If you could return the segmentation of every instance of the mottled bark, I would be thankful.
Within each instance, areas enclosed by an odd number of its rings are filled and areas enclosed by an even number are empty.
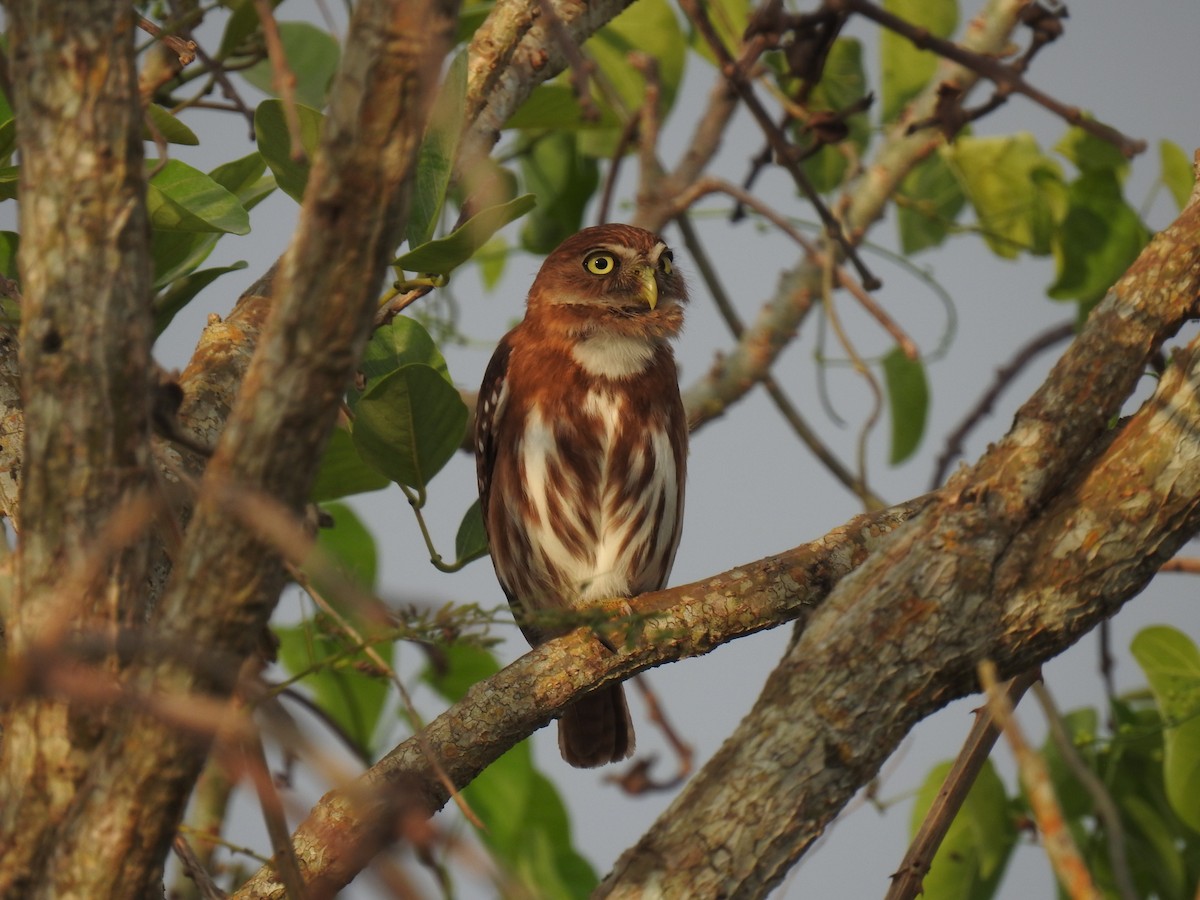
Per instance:
[[[142,618],[146,557],[140,548],[89,560],[97,541],[113,529],[120,504],[148,484],[150,390],[148,381],[150,341],[148,226],[144,204],[145,178],[133,56],[134,16],[128,2],[45,1],[9,4],[12,100],[18,119],[22,232],[19,262],[23,292],[19,341],[19,387],[24,418],[21,470],[7,472],[6,495],[16,486],[20,502],[7,507],[21,533],[16,590],[7,627],[7,654],[14,659],[34,656],[77,629],[99,635]],[[109,720],[108,712],[37,696],[38,671],[30,671],[31,691],[5,710],[3,754],[0,765],[0,896],[31,896],[86,772],[89,757]],[[5,388],[10,401],[17,385],[12,334],[4,336]],[[106,668],[118,667],[109,648]]]

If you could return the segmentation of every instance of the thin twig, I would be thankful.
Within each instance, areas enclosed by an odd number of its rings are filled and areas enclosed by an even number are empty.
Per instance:
[[[304,882],[290,837],[290,833],[283,804],[270,772],[265,755],[261,734],[241,742],[242,755],[251,782],[255,790],[267,829],[273,852],[272,862],[281,879],[288,900],[302,900],[306,896]]]
[[[783,417],[801,441],[838,480],[863,501],[868,508],[881,508],[885,505],[882,500],[871,492],[869,487],[847,468],[825,444],[803,417],[769,370],[762,375],[761,382]],[[727,294],[687,215],[682,213],[675,219],[684,238],[684,242],[729,330],[739,340],[745,331],[744,324]]]
[[[984,659],[978,666],[980,680],[988,698],[988,703],[993,715],[1005,734],[1016,759],[1022,783],[1030,800],[1030,805],[1043,841],[1044,849],[1061,886],[1072,900],[1099,900],[1100,896],[1078,850],[1070,831],[1066,826],[1060,804],[1055,793],[1044,758],[1030,746],[1013,714],[1013,707],[997,683],[995,663]]]
[[[171,847],[179,859],[184,872],[192,881],[203,900],[225,900],[228,895],[217,886],[207,871],[195,852],[182,834],[176,834]]]
[[[984,417],[991,413],[994,404],[1021,371],[1039,355],[1075,335],[1075,326],[1074,322],[1064,322],[1047,330],[1036,336],[1019,349],[1008,363],[998,369],[992,385],[968,412],[957,427],[947,436],[945,448],[938,458],[931,482],[931,489],[935,489],[942,484],[952,462],[963,455],[965,439]]]
[[[273,85],[280,94],[290,141],[290,156],[293,161],[303,162],[306,158],[295,94],[297,80],[287,61],[286,54],[270,0],[253,0],[261,24],[268,55],[273,71]]]
[[[722,73],[732,84],[766,136],[778,162],[788,173],[809,202],[813,205],[832,240],[850,261],[865,286],[873,291],[882,284],[860,258],[855,247],[846,235],[841,224],[821,198],[799,164],[794,148],[755,94],[751,80],[746,76],[746,67],[765,47],[760,36],[749,42],[741,60],[734,59],[713,27],[704,6],[696,0],[681,0],[681,5],[685,12],[709,45],[719,62]]]
[[[827,5],[835,10],[860,14],[910,41],[917,48],[931,51],[984,77],[1011,93],[1022,94],[1072,125],[1113,144],[1128,159],[1146,150],[1146,142],[1130,138],[1113,128],[1086,116],[1081,109],[1063,103],[1029,84],[1017,69],[993,57],[975,53],[951,41],[942,39],[867,0],[827,0]]]
[[[1065,727],[1061,715],[1051,694],[1044,684],[1039,682],[1033,685],[1033,691],[1046,717],[1051,737],[1066,765],[1092,798],[1096,813],[1102,823],[1108,847],[1108,854],[1116,889],[1122,900],[1137,900],[1138,894],[1134,884],[1127,856],[1125,838],[1119,812],[1113,799],[1103,783],[1081,757]]]
[[[157,24],[139,14],[138,19],[138,27],[159,40],[176,55],[181,66],[186,66],[195,60],[197,47],[195,40],[186,39],[166,33]]]
[[[1170,572],[1190,574],[1200,574],[1200,558],[1176,557],[1169,560],[1162,565],[1159,570],[1161,572]]]
[[[981,771],[1000,733],[990,706],[985,705],[975,711],[975,721],[961,749],[911,843],[899,868],[891,877],[893,881],[884,900],[914,900],[922,891],[922,883],[949,828]],[[1028,688],[1040,678],[1040,670],[1033,669],[1005,683],[1003,689],[1010,708],[1016,705]]]

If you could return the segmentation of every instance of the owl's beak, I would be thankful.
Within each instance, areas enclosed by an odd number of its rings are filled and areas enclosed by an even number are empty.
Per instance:
[[[654,269],[647,266],[639,268],[637,273],[641,284],[641,295],[651,310],[656,308],[658,301],[658,288]]]

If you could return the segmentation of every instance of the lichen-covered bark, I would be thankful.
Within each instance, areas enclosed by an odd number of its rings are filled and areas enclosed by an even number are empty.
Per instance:
[[[779,881],[859,787],[868,781],[915,722],[950,700],[974,691],[976,665],[988,657],[1011,675],[1060,652],[1138,593],[1160,565],[1200,528],[1199,406],[1200,351],[1195,344],[1179,355],[1157,392],[1114,437],[1107,429],[1153,350],[1193,315],[1200,290],[1200,204],[1193,203],[1172,227],[1156,237],[1100,306],[1039,391],[1022,407],[1009,434],[973,467],[960,471],[930,506],[888,537],[879,551],[834,589],[769,679],[754,708],[712,760],[606,879],[598,896],[639,897],[652,887],[666,896],[761,897]]]
[[[140,548],[117,553],[96,565],[95,577],[79,582],[77,577],[123,501],[147,484],[150,395],[148,381],[150,343],[148,227],[144,205],[144,169],[133,57],[134,14],[127,1],[9,3],[12,99],[18,120],[22,233],[19,262],[23,292],[19,341],[20,394],[24,417],[23,467],[7,473],[6,494],[17,486],[21,539],[16,592],[6,632],[9,658],[35,660],[36,652],[79,629],[101,634],[140,618],[146,559]],[[28,896],[80,784],[106,718],[104,710],[79,708],[37,695],[37,662],[29,662],[30,691],[5,711],[3,753],[0,768],[0,896]],[[12,334],[4,341],[6,392],[16,387]],[[69,594],[57,589],[71,575],[77,578]]]

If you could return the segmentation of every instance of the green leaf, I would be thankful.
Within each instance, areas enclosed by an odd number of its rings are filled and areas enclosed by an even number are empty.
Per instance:
[[[337,566],[345,576],[368,590],[374,589],[377,576],[377,555],[375,541],[370,531],[350,506],[343,503],[322,503],[322,509],[333,518],[333,527],[319,529],[317,537],[317,546],[334,560]]]
[[[1072,162],[1082,173],[1095,172],[1109,172],[1114,174],[1118,181],[1122,181],[1129,170],[1129,162],[1117,147],[1110,142],[1097,137],[1077,126],[1072,126],[1066,133],[1054,149]]]
[[[18,232],[0,231],[0,274],[15,281],[19,278],[17,259],[20,238]]]
[[[465,799],[486,825],[479,837],[499,862],[535,896],[549,900],[569,900],[589,895],[599,880],[589,863],[575,850],[571,838],[571,824],[564,804],[552,783],[534,765],[529,743],[523,741],[494,762],[464,790]],[[457,702],[472,685],[500,670],[488,651],[462,644],[447,647],[445,668],[437,674],[427,671],[422,677],[449,702]]]
[[[892,440],[889,461],[891,465],[897,465],[911,456],[919,445],[924,432],[929,403],[928,385],[923,364],[920,360],[910,360],[900,348],[896,347],[883,358],[883,367],[892,423]]]
[[[553,131],[527,140],[520,158],[521,171],[527,187],[537,198],[537,206],[523,224],[521,231],[521,242],[525,249],[540,255],[548,254],[567,237],[580,230],[585,209],[599,183],[599,168],[596,160],[579,152],[577,136],[567,131]]]
[[[510,201],[483,209],[446,237],[430,241],[417,247],[396,260],[395,265],[406,271],[447,275],[460,265],[466,262],[501,228],[531,211],[536,205],[534,194],[525,194]]]
[[[345,733],[366,760],[372,759],[373,738],[387,699],[390,684],[386,678],[363,671],[356,667],[373,666],[364,652],[349,650],[348,640],[339,634],[325,633],[313,622],[286,627],[275,626],[274,630],[280,641],[279,659],[284,668],[293,675],[318,667],[300,681],[312,691],[317,704]],[[376,650],[390,665],[394,648],[389,643],[374,644]]]
[[[814,112],[840,112],[861,99],[867,91],[867,81],[862,58],[862,44],[855,38],[840,38],[831,45],[825,64],[821,80],[812,91],[809,106]],[[817,190],[824,193],[835,189],[841,184],[849,165],[847,149],[852,149],[854,155],[861,156],[868,144],[870,135],[870,122],[865,111],[845,119],[848,130],[847,138],[837,145],[828,145],[804,162],[804,167]],[[798,128],[797,139],[811,143],[811,138]]]
[[[337,40],[326,31],[306,22],[279,22],[278,27],[288,65],[295,78],[295,99],[305,105],[319,110],[325,106],[330,83],[339,63],[340,49]],[[265,59],[241,72],[242,77],[265,93],[275,96],[279,94],[274,85],[274,74],[271,62]]]
[[[1017,830],[1009,809],[1004,787],[991,762],[987,760],[949,829],[923,882],[922,897],[926,900],[986,900],[993,897],[1017,838]],[[952,765],[947,762],[934,767],[916,796],[910,828],[914,835],[934,801]]]
[[[147,116],[159,134],[169,143],[190,146],[197,146],[200,142],[195,133],[184,123],[164,108],[152,102],[147,108]],[[149,140],[153,140],[153,136],[149,128],[144,128],[144,137]]]
[[[147,208],[153,228],[160,231],[173,231],[197,233],[222,233],[245,234],[250,230],[248,213],[234,195],[221,186],[208,175],[178,160],[171,159],[162,164],[150,181],[147,194]]]
[[[1164,625],[1142,629],[1133,640],[1130,650],[1146,676],[1164,721],[1164,780],[1167,797],[1175,814],[1196,832],[1200,832],[1200,745],[1200,650],[1189,637],[1176,629]]]
[[[882,112],[883,122],[889,122],[897,117],[905,105],[917,95],[932,78],[936,70],[938,58],[934,53],[918,49],[905,38],[888,29],[883,29],[880,37]],[[957,26],[958,11],[956,0],[885,0],[883,5],[886,10],[927,31],[935,37],[948,38]]]
[[[1053,246],[1058,277],[1048,290],[1048,295],[1055,299],[1080,300],[1088,310],[1095,304],[1128,268],[1149,240],[1149,232],[1134,209],[1124,200],[1118,180],[1112,172],[1086,171],[1068,187],[1068,212],[1057,232]]]
[[[507,242],[502,235],[496,235],[485,244],[475,258],[479,267],[481,280],[485,288],[489,291],[495,290],[503,275],[509,256],[509,250]]]
[[[897,225],[903,252],[907,255],[939,245],[944,241],[965,203],[965,198],[958,181],[942,156],[935,153],[917,165],[902,181],[899,194]]]
[[[324,117],[318,110],[297,104],[302,148],[304,152],[304,159],[293,159],[291,142],[286,123],[283,103],[278,100],[267,100],[260,104],[255,113],[255,131],[259,150],[273,173],[279,187],[297,202],[302,202],[311,162],[319,143],[320,132]]]
[[[1049,254],[1056,223],[1066,214],[1067,199],[1059,166],[1042,153],[1032,135],[1022,133],[1005,137],[960,137],[944,155],[976,212],[984,238],[994,253],[1004,258],[1016,258],[1022,251],[1040,255]]]
[[[1041,749],[1051,780],[1065,817],[1070,820],[1078,819],[1093,812],[1094,802],[1091,796],[1063,757],[1056,741],[1048,737]],[[1081,708],[1062,715],[1062,724],[1076,751],[1094,772],[1097,768],[1094,744],[1098,736],[1100,724],[1098,711],[1091,708]]]
[[[707,13],[709,20],[724,46],[734,58],[738,57],[744,34],[749,23],[751,4],[748,0],[708,0],[704,7]],[[690,30],[689,39],[690,46],[710,63],[717,65],[717,60],[707,40],[694,27]]]
[[[16,124],[15,119],[11,117],[0,123],[0,163],[7,163],[11,161],[11,157],[16,147]]]
[[[632,113],[640,108],[644,101],[646,85],[644,76],[629,62],[629,54],[636,49],[655,60],[660,92],[660,113],[664,119],[672,107],[682,79],[687,54],[685,39],[674,10],[668,0],[640,0],[629,6],[587,41],[584,48],[621,99],[624,109]],[[619,128],[606,131],[586,131],[580,133],[580,148],[589,155],[608,158],[615,152],[619,138]]]
[[[216,182],[236,196],[246,210],[250,210],[273,191],[276,187],[273,177],[264,175],[267,168],[266,162],[260,153],[256,150],[245,156],[218,166],[211,171],[210,175]]]
[[[555,81],[542,84],[533,90],[527,99],[508,120],[504,127],[510,129],[612,129],[620,126],[620,120],[607,105],[598,105],[599,116],[593,120],[585,119],[574,89],[569,85]]]
[[[414,248],[430,240],[433,236],[449,185],[461,130],[465,101],[467,70],[467,55],[465,51],[457,55],[448,70],[430,114],[430,120],[419,153],[407,228],[407,239],[410,247]]]
[[[355,445],[349,429],[337,427],[333,431],[319,466],[310,494],[310,501],[323,502],[346,496],[383,489],[392,482],[364,462]]]
[[[482,515],[480,501],[476,500],[468,509],[463,518],[458,529],[455,542],[456,554],[456,560],[461,561],[483,557],[489,553],[488,541]]]
[[[429,366],[436,370],[449,384],[453,385],[444,357],[424,326],[414,319],[406,316],[396,316],[391,322],[376,329],[373,333],[366,347],[358,370],[363,379],[363,390],[369,389],[378,380],[407,365],[420,364]],[[352,389],[347,392],[347,402],[352,412],[357,411],[357,405],[363,391]]]
[[[1162,179],[1180,209],[1186,206],[1192,191],[1195,177],[1192,164],[1187,155],[1176,143],[1163,139],[1159,144]]]
[[[19,173],[19,166],[7,166],[5,167],[0,167],[0,200],[15,199],[18,193]]]
[[[243,43],[252,35],[259,30],[259,20],[254,0],[240,0],[240,2],[226,4],[232,9],[232,13],[227,21],[217,53],[217,58],[222,60],[242,48]],[[272,6],[278,6],[279,0],[272,0]]]
[[[175,280],[167,291],[155,298],[153,305],[156,337],[162,334],[176,315],[181,310],[205,288],[222,275],[247,268],[246,261],[239,261],[231,265],[200,270]]]
[[[457,391],[437,370],[427,365],[414,364],[405,366],[379,379],[359,398],[352,432],[355,444],[365,462],[394,481],[422,491],[432,478],[454,454],[464,438],[468,412]]]

